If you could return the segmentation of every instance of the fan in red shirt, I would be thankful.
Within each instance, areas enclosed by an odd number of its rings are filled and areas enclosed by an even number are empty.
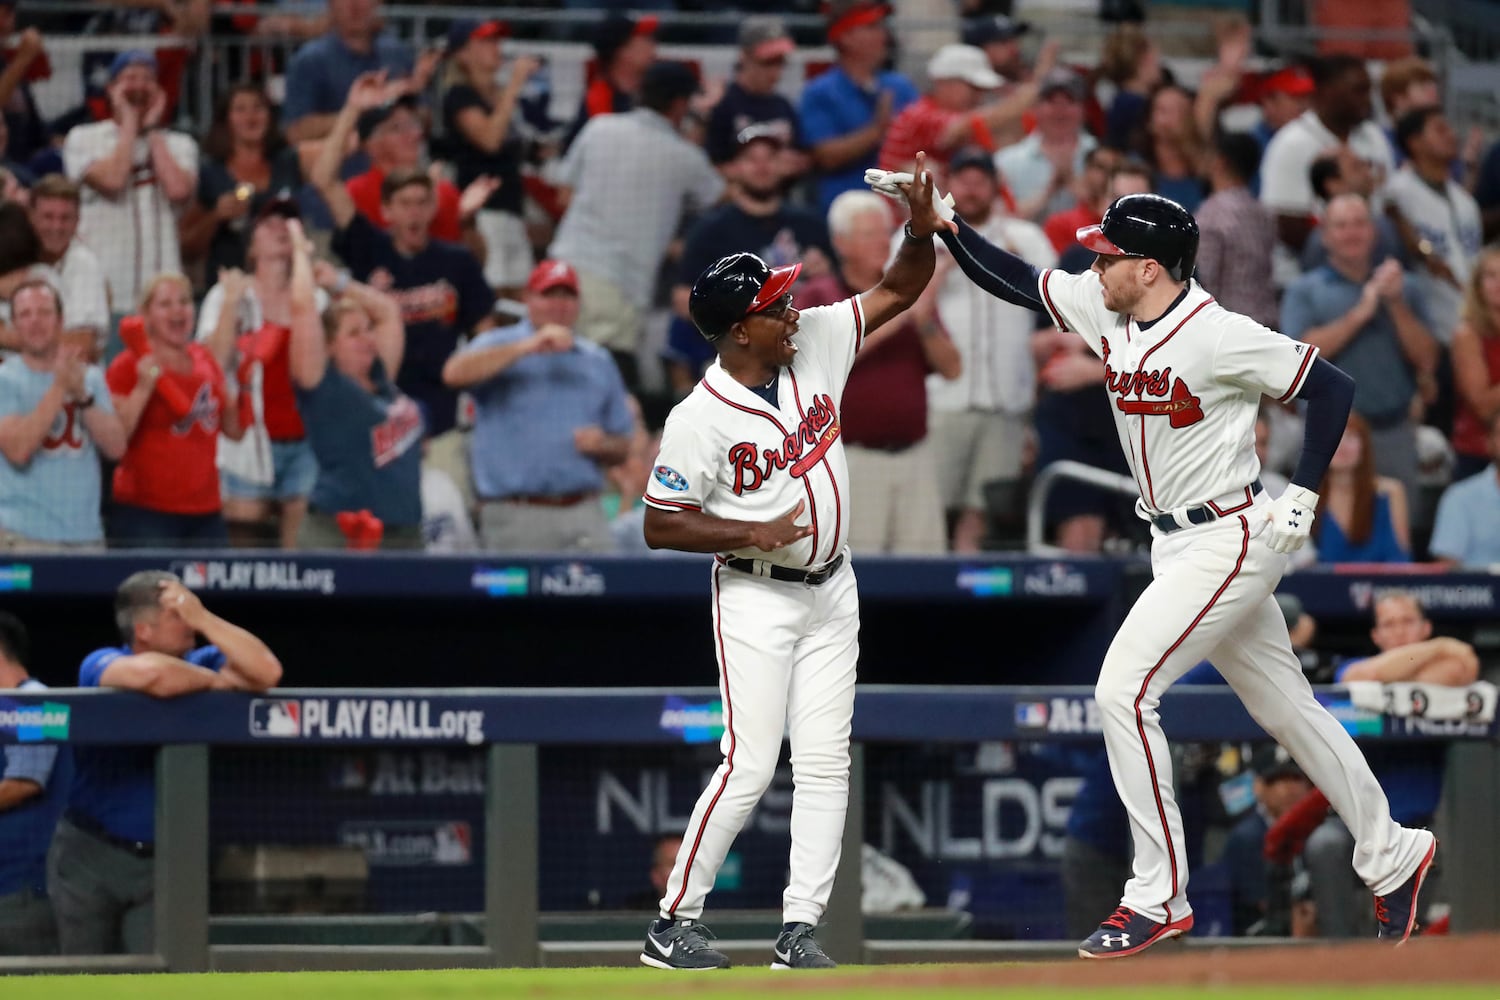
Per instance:
[[[879,152],[878,167],[887,170],[910,170],[918,151],[926,151],[928,167],[938,166],[940,182],[952,151],[974,144],[993,154],[998,145],[994,133],[1020,120],[1039,97],[1039,84],[1030,80],[1010,88],[1003,98],[995,99],[991,93],[1006,82],[990,65],[984,50],[972,45],[951,44],[941,47],[928,61],[927,72],[930,83],[928,92],[901,111],[891,123]],[[1056,42],[1045,45],[1038,57],[1038,80],[1056,63],[1057,49]]]
[[[372,163],[370,169],[347,180],[345,186],[357,209],[382,230],[386,227],[381,201],[381,186],[387,174],[393,171],[420,168],[425,135],[417,98],[408,95],[362,113],[358,118],[357,131],[361,142]],[[438,208],[429,229],[431,238],[452,242],[461,242],[463,221],[460,192],[450,181],[440,179],[434,187]]]
[[[115,471],[109,533],[112,542],[122,547],[218,547],[227,544],[216,459],[220,432],[237,441],[243,434],[237,399],[230,396],[221,371],[208,349],[194,342],[194,311],[191,286],[185,276],[160,274],[146,285],[142,300],[143,334],[125,335],[127,347],[108,368],[106,379],[129,440],[126,451]]]

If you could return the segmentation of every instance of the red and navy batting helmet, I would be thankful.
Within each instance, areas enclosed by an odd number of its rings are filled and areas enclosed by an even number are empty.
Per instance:
[[[1185,281],[1192,275],[1199,243],[1199,230],[1194,217],[1181,205],[1167,198],[1153,194],[1130,194],[1117,199],[1106,211],[1100,224],[1078,229],[1075,235],[1079,243],[1098,254],[1149,258],[1158,261],[1174,280]]]
[[[773,269],[754,253],[740,252],[722,258],[702,272],[690,290],[689,313],[699,332],[710,342],[717,342],[737,323],[749,315],[772,306],[786,296],[799,275],[802,265],[797,263]]]

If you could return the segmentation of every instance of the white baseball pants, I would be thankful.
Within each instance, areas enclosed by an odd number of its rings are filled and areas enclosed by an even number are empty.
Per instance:
[[[1191,912],[1186,893],[1188,877],[1182,825],[1173,790],[1171,759],[1157,710],[1162,692],[1204,658],[1211,661],[1260,725],[1287,750],[1324,794],[1355,836],[1354,870],[1377,895],[1394,890],[1414,872],[1430,842],[1423,834],[1400,827],[1391,818],[1386,797],[1351,736],[1315,699],[1291,646],[1283,616],[1271,595],[1286,569],[1287,556],[1273,552],[1263,540],[1265,500],[1242,514],[1155,538],[1152,550],[1153,580],[1133,606],[1107,652],[1096,689],[1113,780],[1129,816],[1135,848],[1132,877],[1125,886],[1122,904],[1158,923],[1180,920]]]
[[[840,857],[848,797],[850,737],[858,651],[859,609],[855,574],[847,561],[831,579],[816,587],[759,577],[717,565],[713,568],[713,620],[725,716],[724,759],[695,805],[659,909],[663,917],[676,920],[698,918],[730,846],[771,781],[785,734],[789,735],[794,786],[791,819],[790,879],[783,898],[784,921],[817,924],[826,908]]]

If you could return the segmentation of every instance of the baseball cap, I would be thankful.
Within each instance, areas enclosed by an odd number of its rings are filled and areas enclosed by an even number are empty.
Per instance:
[[[357,132],[361,142],[367,141],[373,134],[377,128],[392,116],[396,110],[403,108],[415,112],[420,106],[419,99],[414,95],[407,94],[374,108],[369,109],[361,113],[357,121]]]
[[[1286,749],[1276,744],[1267,744],[1256,749],[1251,758],[1251,769],[1257,777],[1267,781],[1283,777],[1305,777],[1304,772]]]
[[[119,52],[110,64],[109,77],[111,81],[118,77],[124,70],[133,66],[145,66],[155,72],[157,68],[157,60],[152,52],[142,49],[133,49]]]
[[[759,122],[746,127],[738,132],[736,136],[736,149],[742,149],[758,141],[764,141],[772,144],[778,149],[784,149],[788,143],[784,124],[776,122]]]
[[[931,81],[958,79],[982,90],[992,89],[1001,86],[1004,82],[1003,78],[993,70],[983,50],[974,46],[962,44],[947,44],[938,49],[928,61],[927,74]]]
[[[739,48],[752,58],[761,61],[768,61],[788,54],[796,48],[781,18],[768,15],[757,15],[746,18],[741,24],[738,35]]]
[[[836,43],[843,34],[855,28],[882,22],[891,14],[891,8],[887,4],[865,0],[832,0],[826,5],[825,12],[828,22],[827,33],[828,41]]]
[[[950,176],[962,170],[973,168],[979,169],[992,178],[997,177],[997,171],[992,156],[979,146],[966,146],[955,152],[949,161],[948,172]]]
[[[510,27],[506,22],[496,20],[482,21],[474,19],[460,19],[453,22],[449,27],[446,38],[449,51],[455,51],[473,39],[486,39],[507,37],[510,33]]]
[[[576,272],[571,265],[563,261],[548,258],[537,264],[529,276],[526,287],[528,292],[542,294],[557,288],[564,288],[576,295],[579,293],[579,281]]]
[[[1044,76],[1040,84],[1039,99],[1044,99],[1055,93],[1064,93],[1077,101],[1082,101],[1084,96],[1084,84],[1082,78],[1075,72],[1064,67],[1055,67]]]
[[[990,16],[967,19],[964,23],[962,33],[963,44],[982,47],[986,44],[1011,40],[1028,33],[1032,30],[1032,24],[1001,14]]]
[[[1259,97],[1274,93],[1279,93],[1294,97],[1311,95],[1315,89],[1314,81],[1305,68],[1298,66],[1287,66],[1262,79],[1259,90]]]
[[[592,38],[592,44],[600,61],[606,63],[634,37],[654,35],[660,23],[660,19],[654,15],[639,16],[621,13],[613,13],[601,21]]]
[[[280,216],[287,219],[301,219],[300,207],[293,192],[288,188],[281,188],[274,192],[263,195],[255,213],[256,224],[271,216]]]

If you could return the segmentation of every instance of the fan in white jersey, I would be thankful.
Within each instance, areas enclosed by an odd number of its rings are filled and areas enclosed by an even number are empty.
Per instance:
[[[1078,241],[1098,255],[1090,271],[1077,275],[1034,267],[990,243],[950,214],[940,234],[964,273],[995,296],[1045,311],[1059,328],[1077,332],[1104,363],[1105,381],[1122,448],[1139,487],[1138,513],[1152,525],[1152,581],[1137,600],[1107,651],[1095,691],[1115,786],[1129,817],[1136,856],[1120,905],[1078,949],[1084,959],[1127,957],[1192,929],[1181,818],[1173,793],[1171,759],[1157,711],[1162,693],[1196,663],[1210,659],[1256,719],[1290,753],[1332,804],[1356,838],[1352,866],[1374,892],[1380,937],[1402,943],[1412,931],[1420,887],[1437,848],[1431,832],[1403,828],[1392,820],[1385,795],[1352,738],[1315,698],[1301,669],[1273,594],[1291,553],[1307,542],[1319,498],[1315,492],[1340,439],[1353,398],[1353,381],[1312,349],[1218,305],[1192,277],[1198,242],[1197,224],[1183,206],[1154,194],[1117,198],[1098,225],[1077,230]],[[1304,450],[1286,492],[1272,501],[1261,486],[1253,429],[1262,396],[1307,402]],[[909,178],[874,171],[866,177],[879,191],[910,191]]]
[[[933,274],[937,225],[929,180],[912,196],[913,216],[905,241],[879,284],[857,297],[798,312],[790,292],[802,265],[772,269],[751,252],[725,256],[700,274],[691,291],[689,314],[719,355],[695,390],[670,413],[645,499],[644,536],[650,547],[717,554],[712,572],[713,623],[724,712],[723,761],[696,804],[640,959],[645,965],[676,970],[724,968],[730,964],[699,917],[730,846],[773,777],[785,731],[789,735],[794,782],[789,880],[783,899],[784,927],[774,946],[772,968],[811,969],[835,967],[812,934],[827,905],[840,855],[848,796],[849,748],[858,647],[859,608],[856,582],[846,549],[851,495],[838,418],[843,388],[865,335],[913,305]]]

